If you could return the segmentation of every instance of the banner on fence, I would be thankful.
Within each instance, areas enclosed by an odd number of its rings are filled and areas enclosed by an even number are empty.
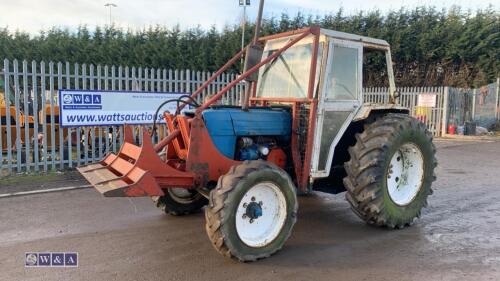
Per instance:
[[[72,90],[59,90],[60,111],[59,118],[62,127],[93,126],[111,126],[128,124],[132,125],[153,124],[155,117],[155,111],[162,102],[173,99],[177,99],[187,93],[169,93],[147,92],[113,91],[94,91]],[[166,111],[175,112],[177,107],[177,102],[170,102],[164,106],[156,118],[159,123],[164,122],[162,113]]]
[[[424,93],[422,94],[418,94],[418,99],[417,106],[422,107],[432,107],[432,108],[436,107],[436,105],[437,95],[435,94]]]

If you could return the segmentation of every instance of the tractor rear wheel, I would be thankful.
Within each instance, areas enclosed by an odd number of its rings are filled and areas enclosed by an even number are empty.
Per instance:
[[[194,190],[190,190],[183,188],[170,188],[165,191],[165,196],[156,196],[152,198],[158,208],[159,208],[167,214],[176,216],[180,216],[198,212],[209,202],[203,195],[198,192]]]
[[[361,133],[356,135],[357,143],[349,148],[350,160],[344,164],[347,175],[344,179],[344,184],[347,190],[346,197],[352,208],[358,216],[369,224],[394,228],[402,228],[411,224],[416,217],[420,217],[421,209],[427,206],[427,198],[432,192],[431,186],[435,178],[434,169],[437,165],[432,137],[423,123],[409,116],[401,114],[389,114],[380,118],[370,125]]]
[[[216,188],[211,191],[209,204],[205,210],[206,218],[206,228],[208,236],[216,250],[225,256],[245,262],[267,257],[280,250],[290,235],[295,224],[298,205],[297,200],[296,189],[289,175],[284,171],[273,164],[262,160],[246,161],[242,164],[232,167],[227,174],[220,177]]]

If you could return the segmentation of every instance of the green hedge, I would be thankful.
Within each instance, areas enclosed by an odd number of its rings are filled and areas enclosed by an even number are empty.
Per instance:
[[[400,86],[426,86],[445,85],[465,87],[483,85],[493,81],[500,74],[500,14],[491,7],[485,10],[463,11],[457,7],[446,10],[424,7],[419,7],[411,10],[405,9],[395,10],[384,13],[379,11],[361,12],[347,16],[341,9],[337,13],[320,16],[298,14],[292,17],[286,14],[276,17],[264,19],[263,29],[265,34],[275,33],[316,24],[326,28],[385,39],[392,45],[397,81]],[[152,26],[146,29],[135,31],[100,26],[93,30],[81,25],[76,31],[54,28],[41,32],[34,36],[19,31],[11,32],[6,28],[0,29],[0,57],[12,59],[45,60],[116,65],[141,66],[214,71],[228,60],[240,47],[241,29],[237,24],[218,30],[214,27],[205,30],[201,27],[183,30],[178,27]],[[371,56],[366,59],[375,63],[376,67],[366,68],[365,79],[366,86],[380,86],[387,75],[378,69],[384,60],[379,56]],[[247,34],[247,41],[251,39],[251,34]],[[251,23],[247,30],[252,28]]]

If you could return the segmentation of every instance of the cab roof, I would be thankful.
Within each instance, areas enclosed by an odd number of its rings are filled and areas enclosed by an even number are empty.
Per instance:
[[[348,33],[332,30],[321,28],[321,34],[330,37],[338,39],[343,40],[362,43],[364,47],[369,48],[382,49],[386,49],[390,47],[389,43],[385,40],[368,37],[354,34]]]

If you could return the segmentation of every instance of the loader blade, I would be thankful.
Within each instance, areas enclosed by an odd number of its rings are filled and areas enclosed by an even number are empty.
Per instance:
[[[162,196],[164,194],[157,181],[153,169],[151,165],[156,165],[156,171],[164,165],[153,149],[149,134],[143,130],[143,146],[139,147],[134,144],[131,128],[126,126],[124,132],[124,142],[118,154],[108,154],[103,160],[98,163],[76,168],[90,184],[106,197],[130,197],[153,196]]]

